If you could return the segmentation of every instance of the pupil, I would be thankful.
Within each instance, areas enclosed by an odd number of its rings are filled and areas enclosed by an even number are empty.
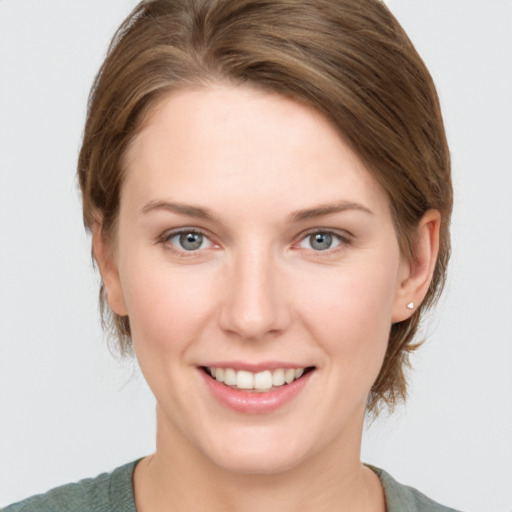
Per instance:
[[[332,243],[332,235],[325,233],[317,233],[312,235],[310,241],[311,239],[311,245],[313,249],[318,250],[324,250],[329,249]]]
[[[201,247],[203,239],[203,235],[199,233],[185,233],[180,236],[180,243],[182,247],[186,250],[195,250]]]

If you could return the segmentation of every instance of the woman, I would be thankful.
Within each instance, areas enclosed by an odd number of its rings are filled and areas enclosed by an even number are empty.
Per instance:
[[[93,253],[102,277],[101,301],[105,322],[117,335],[122,352],[134,352],[157,402],[157,449],[154,454],[92,480],[60,488],[5,510],[204,510],[389,510],[447,510],[416,491],[400,485],[385,472],[359,462],[364,415],[395,404],[405,397],[404,367],[423,311],[436,301],[443,284],[449,253],[448,229],[452,203],[449,156],[438,102],[432,79],[401,27],[380,1],[153,1],[142,2],[119,29],[93,88],[78,167],[86,226],[92,231]]]

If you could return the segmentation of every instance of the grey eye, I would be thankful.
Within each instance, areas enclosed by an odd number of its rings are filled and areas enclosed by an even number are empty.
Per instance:
[[[197,252],[213,248],[214,245],[207,235],[192,228],[188,229],[184,229],[175,231],[163,236],[162,241],[179,253],[186,253]]]
[[[331,248],[333,242],[333,238],[332,234],[328,233],[319,232],[309,235],[309,241],[311,248],[318,251],[322,251]]]
[[[179,239],[179,244],[184,250],[189,251],[193,251],[198,249],[202,247],[204,241],[204,237],[201,233],[193,232],[185,232],[178,235]]]
[[[333,249],[342,244],[347,244],[348,242],[342,236],[330,231],[317,231],[307,235],[300,241],[299,246],[300,248],[310,250],[317,252],[326,251]]]

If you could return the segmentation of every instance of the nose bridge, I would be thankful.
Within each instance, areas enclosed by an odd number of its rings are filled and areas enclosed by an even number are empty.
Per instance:
[[[261,338],[268,334],[277,334],[285,329],[289,320],[289,313],[287,301],[280,287],[281,281],[275,257],[269,248],[253,243],[250,247],[245,247],[234,254],[232,259],[227,278],[225,299],[223,303],[221,314],[221,325],[224,330],[236,333],[246,339],[256,339]]]

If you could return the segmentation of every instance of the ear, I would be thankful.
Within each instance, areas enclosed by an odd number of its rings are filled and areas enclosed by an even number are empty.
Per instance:
[[[105,289],[107,302],[112,310],[117,314],[121,316],[127,316],[127,312],[117,264],[112,246],[107,240],[105,236],[101,221],[95,221],[92,227],[92,252],[98,266]]]
[[[441,219],[440,213],[436,210],[428,210],[422,218],[418,226],[411,261],[404,260],[401,266],[391,321],[395,323],[405,320],[411,316],[423,300],[428,291],[436,264],[439,247],[439,235]],[[412,303],[413,307],[407,307]]]

